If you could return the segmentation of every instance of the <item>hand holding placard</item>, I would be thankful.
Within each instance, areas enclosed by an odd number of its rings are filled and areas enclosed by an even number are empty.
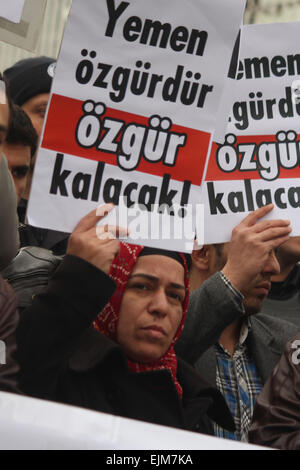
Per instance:
[[[127,230],[119,227],[110,227],[108,226],[96,227],[96,224],[108,214],[114,207],[112,204],[106,204],[95,210],[94,210],[84,217],[83,217],[74,230],[70,237],[67,250],[67,254],[73,255],[81,258],[89,262],[108,274],[112,260],[113,260],[119,250],[119,241],[114,237],[125,233],[127,236],[128,234]]]
[[[289,220],[268,220],[260,221],[260,219],[268,214],[275,207],[271,204],[266,206],[262,207],[251,213],[238,225],[232,230],[232,238],[228,248],[228,256],[226,264],[222,271],[231,282],[241,293],[250,288],[252,283],[257,281],[257,277],[261,272],[269,257],[275,255],[272,251],[283,243],[288,240],[291,229]]]

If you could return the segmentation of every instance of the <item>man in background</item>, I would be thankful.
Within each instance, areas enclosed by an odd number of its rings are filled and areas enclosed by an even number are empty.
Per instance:
[[[291,237],[290,239],[277,249],[276,254],[280,267],[280,271],[281,272],[271,277],[271,288],[268,296],[264,301],[262,307],[262,312],[277,318],[280,318],[295,324],[300,332],[300,244],[300,237]]]
[[[276,220],[265,221],[260,219],[270,212],[273,206],[269,205],[251,213],[233,230],[231,243],[216,245],[206,245],[200,250],[194,251],[192,255],[193,262],[190,276],[192,292],[185,327],[177,346],[177,353],[196,367],[202,376],[221,391],[227,402],[235,421],[236,432],[229,432],[215,425],[215,436],[243,441],[248,441],[248,434],[256,399],[268,377],[279,360],[287,341],[296,334],[297,327],[285,321],[262,314],[257,315],[271,286],[271,276],[279,274],[279,265],[273,250],[287,241],[290,228],[286,221]]]
[[[55,71],[56,61],[52,58],[43,56],[24,59],[18,62],[11,67],[5,70],[4,75],[8,83],[9,88],[9,92],[14,103],[20,106],[30,118],[40,140],[46,112],[50,95],[51,86]],[[53,251],[54,254],[59,255],[65,254],[68,238],[68,234],[47,229],[34,227],[26,225],[27,234],[23,229],[22,234],[21,246],[31,245],[46,248]],[[18,207],[19,220],[23,225],[25,222],[26,213],[36,155],[32,158],[32,164],[27,179],[27,185]]]
[[[23,59],[4,71],[4,76],[8,83],[10,96],[13,102],[24,110],[31,120],[32,124],[35,129],[39,139],[40,139],[47,107],[49,99],[52,82],[54,76],[56,61],[52,58],[43,56],[38,57]],[[32,173],[31,171],[24,197],[28,201],[30,190]]]
[[[12,114],[11,125],[4,144],[3,151],[7,160],[9,169],[13,178],[19,203],[25,192],[27,184],[27,180],[31,166],[31,162],[35,154],[37,147],[38,136],[32,124],[30,119],[24,111],[18,105],[13,105],[12,110]]]

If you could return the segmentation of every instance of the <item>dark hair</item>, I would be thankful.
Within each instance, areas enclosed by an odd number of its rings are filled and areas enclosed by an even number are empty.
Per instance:
[[[19,106],[14,104],[12,107],[12,116],[11,123],[6,139],[6,143],[11,144],[29,146],[31,150],[31,159],[35,153],[37,148],[38,136],[35,130],[29,117]]]
[[[190,254],[184,253],[180,254],[179,252],[174,251],[170,251],[163,249],[154,248],[148,247],[144,247],[140,254],[139,255],[140,257],[150,255],[160,255],[169,257],[177,261],[184,267],[184,262],[182,258],[182,254],[185,259],[187,266],[187,270],[190,271],[191,265],[192,263],[192,259]]]

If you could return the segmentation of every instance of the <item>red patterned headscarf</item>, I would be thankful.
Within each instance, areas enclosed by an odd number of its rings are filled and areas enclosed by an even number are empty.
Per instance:
[[[100,332],[117,342],[117,329],[119,317],[119,313],[122,300],[131,272],[136,262],[144,247],[136,245],[131,245],[124,243],[120,243],[120,251],[111,264],[109,275],[116,284],[117,288],[109,302],[98,316],[94,323],[95,328]],[[170,346],[167,352],[159,359],[151,363],[139,363],[128,359],[128,363],[129,369],[133,372],[141,372],[164,369],[169,369],[177,390],[180,397],[182,396],[182,389],[177,379],[177,358],[174,350],[174,346],[180,336],[184,325],[189,299],[189,286],[188,269],[186,259],[183,254],[179,254],[185,271],[185,281],[186,295],[183,304],[183,313],[181,322]],[[160,249],[156,254],[164,254]]]

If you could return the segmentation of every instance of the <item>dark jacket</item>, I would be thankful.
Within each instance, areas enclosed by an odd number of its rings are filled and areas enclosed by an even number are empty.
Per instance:
[[[55,256],[52,251],[43,248],[31,246],[21,248],[15,258],[10,263],[1,273],[2,275],[12,287],[16,295],[18,304],[18,308],[20,315],[25,308],[30,306],[34,297],[45,289],[51,276],[62,260],[62,257]]]
[[[19,368],[13,357],[13,356],[16,351],[16,342],[15,333],[18,322],[17,303],[15,296],[12,289],[4,279],[0,276],[0,356],[0,391],[13,392],[17,392],[17,375]]]
[[[265,385],[261,393],[258,397],[249,434],[250,442],[259,444],[284,450],[300,450],[300,333],[295,338],[288,343],[283,354],[282,358]]]
[[[61,256],[66,253],[69,236],[68,233],[42,228],[35,227],[27,224],[26,221],[26,215],[28,200],[21,199],[19,203],[17,210],[20,224],[19,227],[20,247],[27,247],[31,246],[36,247],[40,247],[52,251],[54,255]]]
[[[178,361],[178,378],[183,390],[183,400],[179,398],[169,370],[162,370],[135,374],[128,371],[127,361],[120,347],[90,326],[92,322],[110,298],[115,288],[114,283],[104,273],[85,261],[72,256],[66,256],[50,282],[45,292],[36,296],[31,306],[23,312],[18,330],[18,356],[21,367],[20,384],[22,391],[33,396],[66,403],[144,421],[212,434],[212,427],[207,415],[231,429],[233,422],[224,400],[220,393],[201,379],[197,372],[183,361]]]

